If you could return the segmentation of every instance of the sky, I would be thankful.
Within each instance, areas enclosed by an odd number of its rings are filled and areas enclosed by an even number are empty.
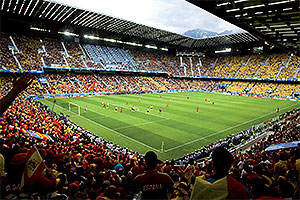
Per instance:
[[[52,0],[54,1],[99,13],[127,20],[160,29],[169,31],[175,33],[182,34],[187,31],[198,28],[204,30],[212,31],[220,33],[226,30],[233,30],[234,33],[242,32],[243,30],[231,24],[184,0]]]

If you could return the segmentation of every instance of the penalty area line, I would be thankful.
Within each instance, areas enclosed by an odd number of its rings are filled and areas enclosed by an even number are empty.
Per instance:
[[[103,128],[115,133],[128,139],[140,144],[153,150],[157,152],[159,152],[161,151],[157,149],[141,142],[128,136],[121,133],[117,131],[105,126],[94,121],[89,119],[89,118],[84,117],[80,115],[79,117],[81,117],[86,120],[91,122],[92,123],[93,123]],[[63,109],[67,110],[67,109],[59,105],[56,105],[59,107]],[[49,102],[51,101],[45,100]]]

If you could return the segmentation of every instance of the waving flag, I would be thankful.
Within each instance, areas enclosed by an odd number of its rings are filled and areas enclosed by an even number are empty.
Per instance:
[[[45,168],[46,167],[44,162],[36,147],[35,146],[28,152],[27,157],[27,161],[24,170],[23,175],[21,180],[20,189],[21,189],[32,180],[34,180],[40,176]]]
[[[209,182],[201,178],[200,176],[196,178],[194,187],[190,199],[243,199],[249,199],[249,194],[246,188],[240,183],[230,176],[228,175],[212,183]]]
[[[53,140],[49,135],[40,133],[36,131],[24,129],[22,129],[23,132],[28,134],[36,138],[44,140],[49,140],[53,141]]]
[[[269,151],[282,149],[287,148],[296,148],[300,142],[300,141],[296,141],[292,142],[284,143],[272,145],[265,149],[265,151]]]

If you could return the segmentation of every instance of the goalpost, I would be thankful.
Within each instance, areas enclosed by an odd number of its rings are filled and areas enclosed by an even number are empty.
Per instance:
[[[74,103],[70,102],[69,103],[69,112],[71,112],[75,113],[80,116],[80,106]],[[77,107],[77,114],[76,111],[75,112],[70,109],[73,107]]]

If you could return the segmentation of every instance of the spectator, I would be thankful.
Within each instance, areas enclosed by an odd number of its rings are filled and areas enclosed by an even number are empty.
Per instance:
[[[137,176],[134,180],[134,182],[139,188],[142,192],[142,199],[168,199],[168,192],[171,192],[173,184],[173,181],[169,175],[164,173],[159,172],[156,170],[156,166],[158,162],[157,156],[154,152],[150,151],[148,152],[147,152],[145,156],[146,172],[142,174]]]
[[[2,115],[14,100],[18,95],[19,93],[28,87],[31,83],[33,79],[31,74],[22,74],[19,79],[18,79],[14,81],[12,90],[3,98],[1,99],[0,104],[1,106],[0,115]]]
[[[212,161],[213,165],[214,173],[211,177],[205,180],[201,177],[197,177],[191,195],[191,199],[249,199],[249,194],[247,189],[240,183],[228,174],[233,162],[233,155],[226,149],[222,147],[217,147],[212,154]]]

